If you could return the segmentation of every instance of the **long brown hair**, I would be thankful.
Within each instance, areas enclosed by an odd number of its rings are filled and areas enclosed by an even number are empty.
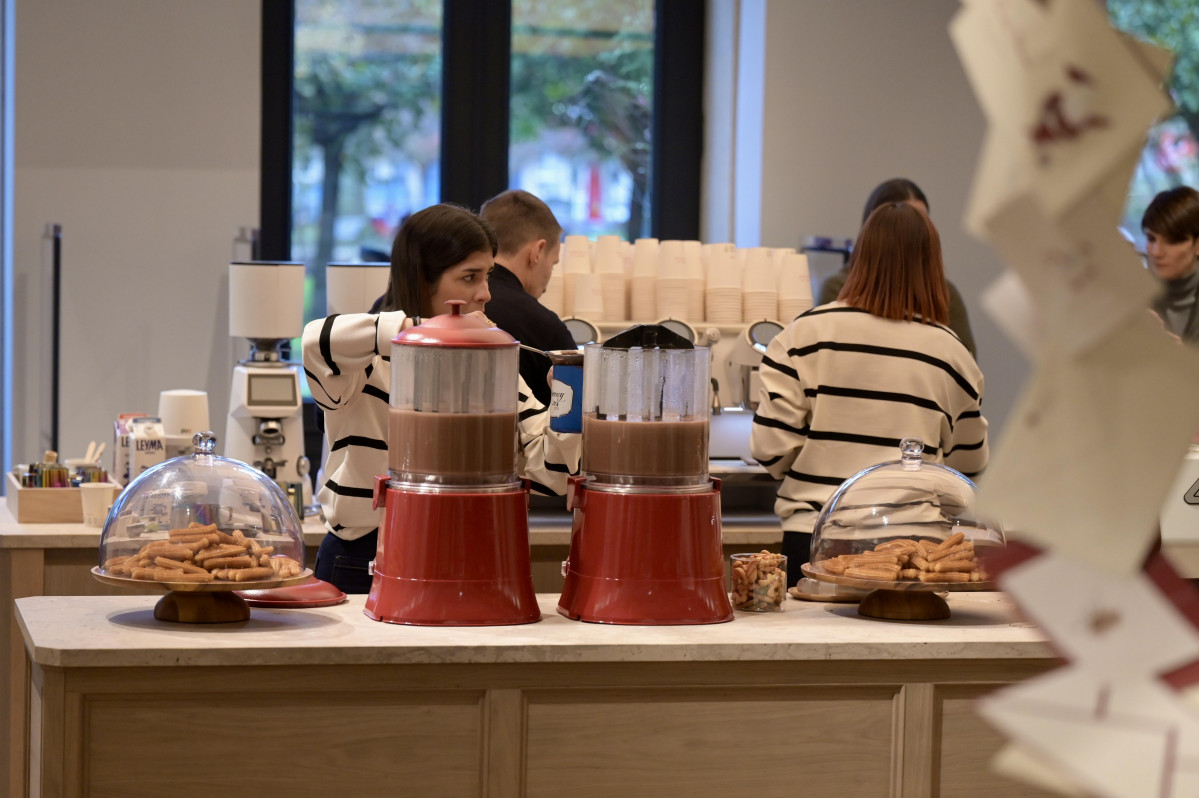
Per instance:
[[[496,233],[488,223],[465,207],[444,203],[426,208],[413,214],[402,224],[393,244],[388,284],[381,310],[402,310],[409,316],[426,315],[429,311],[426,306],[441,275],[448,269],[462,262],[475,253],[485,251],[494,257],[497,249]]]
[[[930,219],[919,209],[907,203],[891,203],[880,206],[872,212],[861,229],[851,257],[848,277],[838,297],[840,301],[886,319],[946,324],[948,320],[948,290],[944,274],[939,236]]]

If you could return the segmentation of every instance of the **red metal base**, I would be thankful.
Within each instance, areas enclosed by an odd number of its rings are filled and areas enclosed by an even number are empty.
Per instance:
[[[571,545],[564,588],[557,608],[567,618],[593,622],[630,625],[674,625],[720,623],[734,620],[726,585],[720,522],[720,483],[714,479],[712,491],[694,494],[621,494],[588,489],[582,478],[571,478],[569,505],[574,509]]]
[[[376,504],[386,506],[375,562],[373,583],[364,607],[367,617],[389,623],[438,626],[473,626],[523,624],[541,620],[532,581],[528,537],[528,489],[502,493],[421,493],[386,487],[385,477],[376,482]]]

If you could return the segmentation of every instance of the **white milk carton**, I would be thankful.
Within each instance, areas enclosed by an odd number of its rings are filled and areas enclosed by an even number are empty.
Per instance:
[[[151,467],[166,460],[166,444],[161,419],[157,417],[143,417],[130,420],[130,457],[129,478],[134,479]]]
[[[146,413],[122,413],[114,423],[114,444],[112,456],[112,466],[109,477],[122,485],[128,484],[130,477],[130,423],[133,419],[146,417]]]

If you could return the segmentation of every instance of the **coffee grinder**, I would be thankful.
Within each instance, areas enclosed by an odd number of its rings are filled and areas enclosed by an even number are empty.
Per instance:
[[[460,314],[462,300],[450,300],[451,313],[438,316],[399,334],[391,344],[388,474],[375,477],[374,504],[384,509],[365,612],[373,620],[412,625],[470,626],[520,624],[538,621],[540,616],[532,581],[528,534],[528,487],[516,477],[518,343],[508,334],[475,317]]]
[[[312,504],[312,484],[309,475],[309,459],[305,457],[299,370],[296,363],[284,361],[281,350],[286,341],[303,333],[304,265],[299,263],[267,262],[233,262],[229,266],[230,336],[250,339],[250,354],[234,368],[224,444],[225,456],[254,466],[285,488],[290,483],[301,484],[303,505]]]
[[[584,346],[583,399],[583,475],[569,480],[567,503],[573,514],[570,554],[563,566],[565,581],[557,612],[571,619],[613,624],[660,625],[719,623],[732,620],[733,612],[726,588],[721,531],[720,481],[708,476],[710,352],[660,325],[641,325],[622,332],[605,343]]]

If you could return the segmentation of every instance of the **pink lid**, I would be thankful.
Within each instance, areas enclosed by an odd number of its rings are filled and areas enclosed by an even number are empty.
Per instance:
[[[426,319],[419,325],[402,332],[393,339],[392,343],[402,345],[435,346],[466,348],[495,348],[514,347],[519,344],[511,335],[475,316],[461,314],[461,307],[466,303],[462,300],[447,300],[445,304],[450,306],[450,313]]]

